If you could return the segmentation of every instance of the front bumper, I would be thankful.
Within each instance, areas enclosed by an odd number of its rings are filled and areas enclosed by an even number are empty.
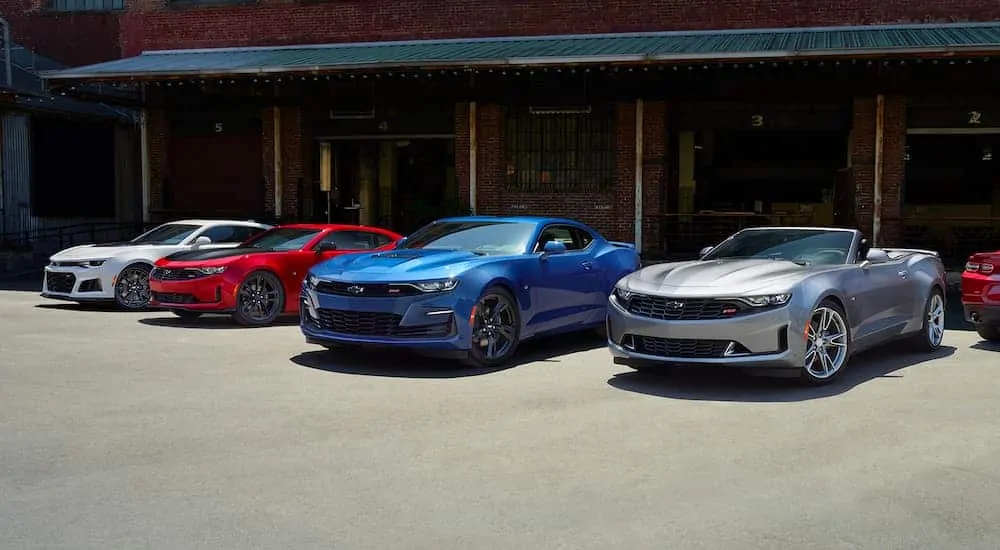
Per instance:
[[[212,275],[190,280],[163,280],[151,278],[150,282],[151,300],[150,305],[154,307],[194,311],[229,312],[235,310],[235,286],[227,281],[220,275]]]
[[[79,302],[104,301],[114,300],[114,274],[109,272],[103,267],[57,266],[45,266],[41,297]]]
[[[631,314],[612,296],[609,300],[607,319],[608,345],[616,364],[634,367],[700,365],[727,366],[745,368],[802,368],[806,347],[803,336],[804,325],[793,320],[789,306],[728,318],[704,320],[664,320]]]
[[[469,322],[474,301],[466,299],[453,291],[401,297],[368,297],[362,298],[320,293],[304,285],[300,300],[300,327],[308,344],[335,344],[374,345],[432,351],[463,352],[471,349],[471,330]]]

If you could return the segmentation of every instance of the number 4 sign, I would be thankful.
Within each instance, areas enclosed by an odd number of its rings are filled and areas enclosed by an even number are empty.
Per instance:
[[[971,125],[980,125],[982,122],[982,112],[977,110],[973,110],[968,113],[969,117],[967,122]]]

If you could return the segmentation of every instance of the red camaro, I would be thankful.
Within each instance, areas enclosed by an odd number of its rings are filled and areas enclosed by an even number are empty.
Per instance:
[[[254,326],[269,325],[281,315],[297,312],[301,285],[307,272],[313,265],[341,254],[389,249],[403,236],[381,228],[355,225],[295,224],[276,227],[247,240],[235,248],[194,250],[176,253],[159,260],[150,274],[151,306],[165,308],[184,318],[194,318],[206,313],[229,313],[240,324]]]
[[[970,256],[962,276],[962,300],[966,319],[974,324],[980,336],[987,341],[1000,342],[1000,251],[989,253],[978,253]]]

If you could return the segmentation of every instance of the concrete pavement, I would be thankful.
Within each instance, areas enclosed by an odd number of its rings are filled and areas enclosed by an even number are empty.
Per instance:
[[[219,317],[183,322],[168,314],[96,311],[44,300],[32,292],[0,292],[0,548],[108,548],[565,549],[917,549],[994,549],[1000,546],[1000,347],[988,347],[963,325],[947,333],[944,348],[932,356],[910,355],[898,347],[858,357],[840,383],[813,390],[711,370],[648,378],[613,365],[600,343],[581,338],[526,347],[524,363],[487,373],[405,356],[339,357],[305,344],[295,325],[243,330]]]

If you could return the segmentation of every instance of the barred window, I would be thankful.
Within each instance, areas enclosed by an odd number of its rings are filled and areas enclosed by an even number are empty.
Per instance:
[[[125,0],[49,0],[48,9],[52,11],[65,12],[100,12],[125,10]]]
[[[507,111],[504,137],[506,152],[506,186],[513,190],[533,192],[582,192],[603,191],[612,188],[614,183],[615,157],[613,122],[613,110],[609,107],[593,107],[585,112],[511,108]]]

